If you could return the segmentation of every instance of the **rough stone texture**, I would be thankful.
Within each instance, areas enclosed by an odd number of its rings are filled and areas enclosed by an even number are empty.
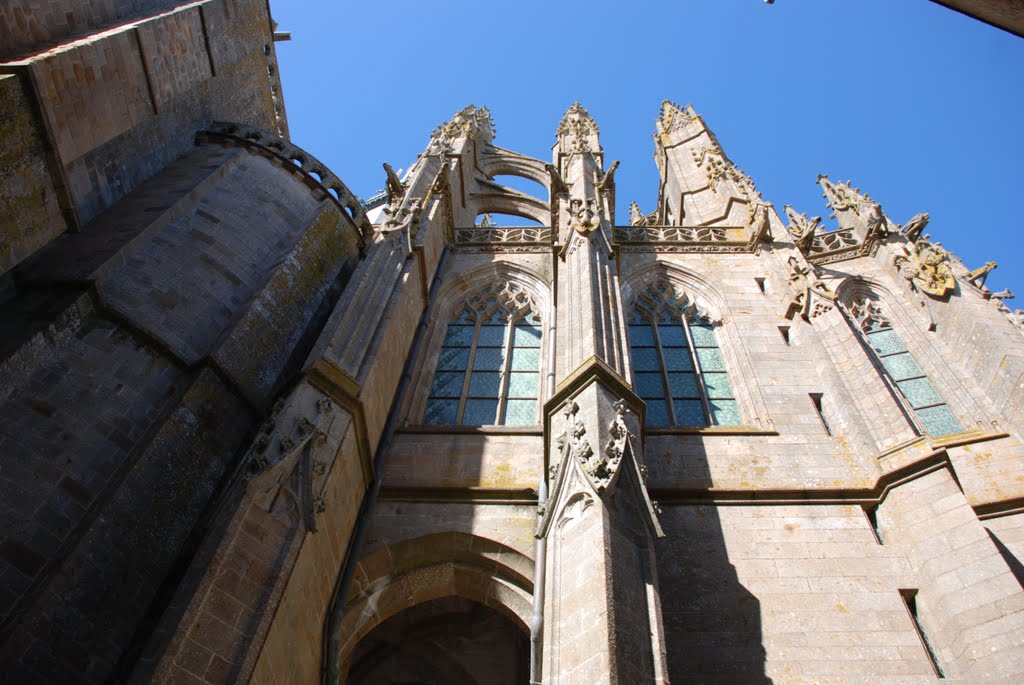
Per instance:
[[[49,175],[45,134],[32,116],[30,97],[23,77],[13,74],[0,76],[0,166],[4,171],[4,181],[0,188],[0,205],[4,208],[0,220],[0,276],[30,254],[47,243],[66,229],[56,189]]]
[[[569,683],[934,683],[926,638],[951,682],[1017,682],[1023,678],[1024,326],[952,256],[934,252],[953,286],[941,297],[921,291],[921,242],[898,231],[869,196],[846,184],[820,179],[839,225],[811,236],[794,209],[786,226],[693,110],[664,102],[655,126],[660,206],[615,227],[614,180],[590,114],[573,104],[557,128],[551,165],[495,146],[488,110],[468,106],[437,130],[402,182],[389,177],[386,204],[370,227],[343,184],[289,144],[265,2],[212,0],[200,3],[8,3],[0,12],[0,159],[4,172],[0,296],[0,507],[7,525],[0,540],[0,669],[11,682],[378,682],[399,678],[451,683],[489,682],[488,659],[520,682]],[[507,287],[542,320],[536,423],[523,426],[423,425],[447,325],[471,298]],[[717,352],[697,359],[725,367],[737,413],[719,426],[648,426],[624,326],[645,295],[660,286],[687,315],[699,313],[713,327]],[[868,303],[898,336],[962,430],[932,435],[867,343],[857,319]],[[494,211],[541,221],[541,228],[479,227],[477,217]],[[535,181],[547,192],[536,198],[494,182],[506,173]]]

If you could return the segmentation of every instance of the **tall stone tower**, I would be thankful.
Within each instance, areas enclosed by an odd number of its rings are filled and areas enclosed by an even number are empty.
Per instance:
[[[433,132],[424,151],[401,178],[385,165],[383,205],[368,210],[323,164],[288,141],[269,12],[262,0],[170,1],[111,7],[20,3],[1,9],[0,132],[4,140],[0,264],[0,476],[4,526],[0,543],[0,673],[16,683],[679,683],[1016,682],[1024,678],[1024,321],[983,285],[989,265],[970,271],[925,232],[926,213],[898,224],[851,183],[818,177],[834,224],[784,205],[782,218],[691,108],[662,103],[653,143],[660,177],[657,207],[630,206],[630,225],[615,225],[617,163],[606,161],[597,123],[578,102],[555,125],[550,163],[500,148],[487,109],[466,107]],[[532,195],[502,184],[505,175],[534,182]],[[494,224],[491,214],[521,216],[520,225]]]

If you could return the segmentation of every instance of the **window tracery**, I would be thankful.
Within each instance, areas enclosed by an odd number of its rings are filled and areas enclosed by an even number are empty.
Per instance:
[[[647,405],[647,425],[651,427],[727,425],[741,424],[738,406],[716,338],[715,325],[685,296],[678,295],[670,284],[659,280],[635,297],[628,329],[635,389]]]
[[[850,313],[873,352],[911,409],[926,433],[934,437],[963,431],[960,423],[931,383],[887,318],[879,304],[866,296],[852,304],[849,309]]]
[[[467,299],[447,325],[422,422],[434,425],[495,425],[528,426],[537,424],[541,354],[541,319],[528,292],[516,284],[506,282],[486,287]]]

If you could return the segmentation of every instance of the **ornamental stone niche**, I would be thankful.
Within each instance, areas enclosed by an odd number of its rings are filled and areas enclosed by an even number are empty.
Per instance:
[[[995,261],[971,270],[938,243],[944,219],[919,213],[901,226],[854,184],[818,176],[831,218],[769,202],[692,106],[652,102],[657,203],[616,214],[616,179],[636,171],[605,160],[598,123],[580,102],[551,115],[552,158],[541,160],[499,146],[489,109],[468,104],[439,126],[403,173],[380,168],[380,193],[363,202],[313,154],[289,141],[271,19],[265,0],[158,1],[80,12],[22,2],[0,15],[0,120],[6,122],[0,201],[0,536],[0,673],[11,683],[458,684],[904,682],[1024,682],[1024,334],[1023,313],[984,285]],[[534,182],[535,195],[502,184],[508,174]]]

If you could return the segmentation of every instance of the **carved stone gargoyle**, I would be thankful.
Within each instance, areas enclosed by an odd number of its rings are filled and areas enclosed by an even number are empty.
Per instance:
[[[984,285],[989,273],[997,267],[997,263],[993,261],[988,261],[983,266],[968,273],[965,277],[966,281],[978,287],[980,287]]]
[[[915,215],[904,224],[901,230],[903,236],[912,242],[916,242],[921,236],[929,221],[930,217],[929,213],[920,213]]]

